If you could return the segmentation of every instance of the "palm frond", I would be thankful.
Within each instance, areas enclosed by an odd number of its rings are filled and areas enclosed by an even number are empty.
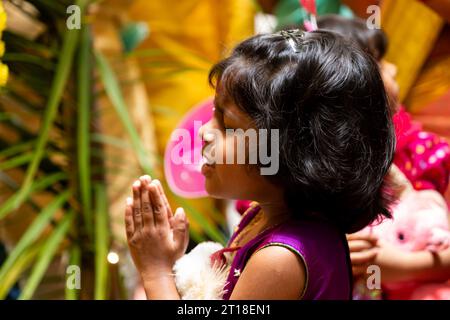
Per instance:
[[[120,118],[131,140],[131,142],[137,154],[139,163],[144,171],[145,172],[153,176],[153,169],[149,162],[149,158],[145,149],[142,144],[140,137],[134,125],[128,112],[128,108],[124,99],[116,77],[107,60],[100,52],[96,52],[95,54],[97,62],[97,66],[107,94]]]
[[[103,300],[107,298],[108,274],[108,265],[107,258],[109,243],[109,231],[108,214],[106,206],[107,201],[105,188],[103,184],[99,184],[95,185],[96,199],[95,243],[95,285],[94,298],[97,300]]]
[[[92,190],[91,186],[90,149],[90,116],[92,75],[91,74],[91,51],[90,53],[91,42],[89,28],[85,25],[82,30],[79,56],[78,60],[79,66],[78,78],[79,82],[78,87],[78,126],[77,130],[78,162],[81,204],[88,233],[92,239],[93,233],[93,225],[91,205],[92,204],[91,195]]]
[[[14,204],[14,209],[17,209],[23,202],[28,194],[42,159],[47,141],[49,136],[49,133],[54,121],[69,74],[71,69],[79,35],[79,30],[76,29],[72,30],[67,30],[64,36],[62,48],[59,57],[57,66],[51,88],[45,112],[41,129],[37,139],[35,151],[30,165],[29,165],[21,188]],[[81,7],[81,12],[83,13],[86,5],[86,1],[78,0],[75,4]]]
[[[60,245],[69,229],[74,217],[74,212],[72,211],[67,213],[45,242],[40,250],[39,255],[35,264],[34,265],[30,275],[19,297],[22,300],[26,299],[30,299],[33,295],[43,276],[53,258],[57,252]]]

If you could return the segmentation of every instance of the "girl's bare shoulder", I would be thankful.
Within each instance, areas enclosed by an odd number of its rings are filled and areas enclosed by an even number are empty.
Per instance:
[[[281,246],[272,245],[261,249],[254,253],[247,263],[244,270],[235,270],[235,273],[243,272],[239,276],[239,280],[236,285],[230,299],[298,299],[302,296],[306,283],[306,269],[303,260],[296,254],[290,250]]]

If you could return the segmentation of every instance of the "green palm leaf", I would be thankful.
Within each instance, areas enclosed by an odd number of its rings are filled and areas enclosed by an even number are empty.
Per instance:
[[[0,269],[0,284],[2,283],[3,279],[8,271],[14,264],[14,263],[25,250],[38,239],[44,229],[48,226],[50,222],[57,210],[61,208],[67,201],[71,194],[69,190],[61,194],[46,207],[37,217],[29,227],[9,255],[6,260],[3,264]]]
[[[70,258],[69,265],[76,266],[81,266],[81,249],[79,245],[77,244],[73,244],[71,249],[70,252]],[[78,289],[74,288],[74,289],[69,288],[67,281],[69,279],[66,279],[65,294],[65,299],[68,300],[77,300],[78,298]]]
[[[35,142],[34,140],[25,142],[15,144],[5,149],[0,152],[0,157],[9,157],[21,152],[28,151],[32,146]]]
[[[18,167],[30,162],[34,154],[30,153],[25,153],[10,159],[9,159],[0,163],[0,170],[6,171],[7,170]]]
[[[19,298],[21,300],[30,299],[33,295],[40,282],[53,258],[57,252],[60,245],[69,229],[74,217],[74,212],[72,211],[65,215],[61,221],[48,238],[40,250],[39,255],[35,264]]]
[[[43,243],[40,242],[35,244],[30,245],[27,249],[14,263],[5,275],[0,283],[0,299],[4,299],[23,273],[26,271],[33,262],[35,258],[38,254]]]
[[[115,75],[106,59],[100,52],[96,52],[97,66],[103,83],[105,87],[106,92],[130,137],[133,147],[137,154],[139,163],[144,171],[145,172],[153,176],[153,171],[149,162],[149,158],[128,112],[128,108],[123,97],[122,93]]]
[[[30,165],[28,167],[24,181],[14,204],[14,209],[17,209],[23,202],[26,198],[28,194],[44,154],[45,146],[48,139],[50,130],[53,124],[70,71],[72,66],[73,58],[76,48],[78,42],[79,30],[76,29],[72,30],[67,30],[64,36],[62,48],[59,57],[58,62],[47,103],[41,129],[38,137],[34,155]],[[83,13],[86,5],[86,0],[77,0],[75,4],[78,5]]]
[[[90,50],[91,42],[88,26],[83,26],[80,44],[78,78],[79,83],[78,88],[78,126],[77,130],[78,152],[78,161],[79,177],[81,204],[88,235],[92,238],[93,234],[93,226],[91,207],[91,186],[90,149],[90,120],[91,92],[91,54]]]
[[[94,298],[97,300],[103,300],[107,298],[106,296],[108,283],[108,266],[107,257],[109,245],[109,232],[108,213],[106,204],[107,202],[106,191],[104,185],[100,184],[96,184],[95,188],[96,196],[96,210],[95,233],[95,287]]]
[[[35,7],[36,13],[24,13],[45,27],[38,37],[32,40],[10,31],[4,31],[2,39],[6,45],[4,60],[8,62],[11,76],[0,103],[0,125],[16,136],[13,142],[0,138],[0,180],[2,189],[15,192],[0,207],[0,219],[4,218],[25,203],[31,205],[30,215],[35,217],[0,269],[0,298],[5,297],[11,288],[27,272],[31,270],[20,299],[31,299],[42,281],[61,281],[62,277],[50,279],[44,275],[61,245],[68,237],[72,240],[68,249],[71,265],[79,265],[86,274],[93,274],[92,284],[83,284],[81,291],[66,288],[65,299],[89,298],[104,299],[115,296],[112,290],[121,286],[109,283],[122,278],[108,275],[114,271],[106,259],[112,240],[108,208],[108,197],[122,196],[130,186],[120,183],[124,177],[137,176],[144,172],[154,177],[154,170],[150,158],[156,158],[157,165],[161,165],[161,157],[146,150],[131,117],[122,92],[123,87],[147,80],[149,76],[120,81],[112,67],[121,64],[124,58],[132,57],[154,62],[154,67],[163,67],[165,51],[151,49],[131,52],[108,60],[99,52],[93,52],[90,26],[83,23],[81,30],[67,30],[65,23],[67,17],[66,8],[73,4],[79,5],[83,19],[87,4],[95,2],[87,0],[25,0],[23,4],[29,3]],[[191,230],[191,239],[199,243],[207,238],[224,243],[226,238],[215,225],[220,219],[219,215],[201,213],[191,206],[190,202],[174,195],[173,199],[184,207],[201,230]],[[127,134],[127,139],[105,135],[97,127],[99,117],[107,112],[116,112]],[[161,77],[169,77],[189,69],[180,65],[170,65],[171,69]],[[137,156],[139,168],[130,167],[127,160],[122,156],[124,152]],[[40,191],[53,198],[43,207],[35,203]],[[113,106],[108,106],[103,110],[99,109],[96,102],[105,93]],[[3,170],[18,169],[25,171],[25,178],[17,181],[15,176]],[[118,183],[107,185],[105,180],[106,174],[117,179]],[[154,108],[152,112],[173,113],[168,107]],[[109,151],[111,146],[116,150],[105,157],[105,144]],[[97,90],[97,72],[103,88]],[[10,2],[21,8],[22,2]],[[51,292],[43,293],[41,289],[39,293],[50,297]],[[35,123],[40,123],[37,132]]]
[[[67,178],[67,174],[63,172],[58,172],[51,174],[40,179],[34,182],[29,190],[28,194],[25,197],[25,199],[28,198],[31,193],[40,191],[45,189],[59,181]],[[15,192],[15,194],[6,200],[4,204],[0,208],[0,219],[2,219],[9,213],[13,211],[14,205],[19,194]]]

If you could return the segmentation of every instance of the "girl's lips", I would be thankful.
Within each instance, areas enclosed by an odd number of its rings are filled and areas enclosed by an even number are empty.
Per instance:
[[[215,163],[210,160],[207,156],[203,155],[202,160],[201,172],[205,177],[210,175],[214,169],[215,165]]]

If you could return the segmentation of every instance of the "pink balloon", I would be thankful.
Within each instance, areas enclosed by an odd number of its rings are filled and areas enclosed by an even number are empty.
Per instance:
[[[178,195],[187,198],[196,198],[205,197],[208,195],[205,189],[205,179],[201,172],[202,159],[201,152],[202,143],[195,147],[194,140],[198,135],[198,128],[195,128],[194,121],[200,121],[203,126],[207,122],[213,117],[213,98],[209,98],[192,109],[182,120],[177,127],[177,129],[184,129],[188,131],[191,139],[191,148],[188,150],[181,150],[179,157],[185,156],[192,160],[188,164],[182,163],[177,165],[171,158],[172,152],[179,141],[169,141],[165,151],[164,160],[164,169],[167,182],[172,191]],[[200,161],[195,162],[194,159],[199,159]]]

